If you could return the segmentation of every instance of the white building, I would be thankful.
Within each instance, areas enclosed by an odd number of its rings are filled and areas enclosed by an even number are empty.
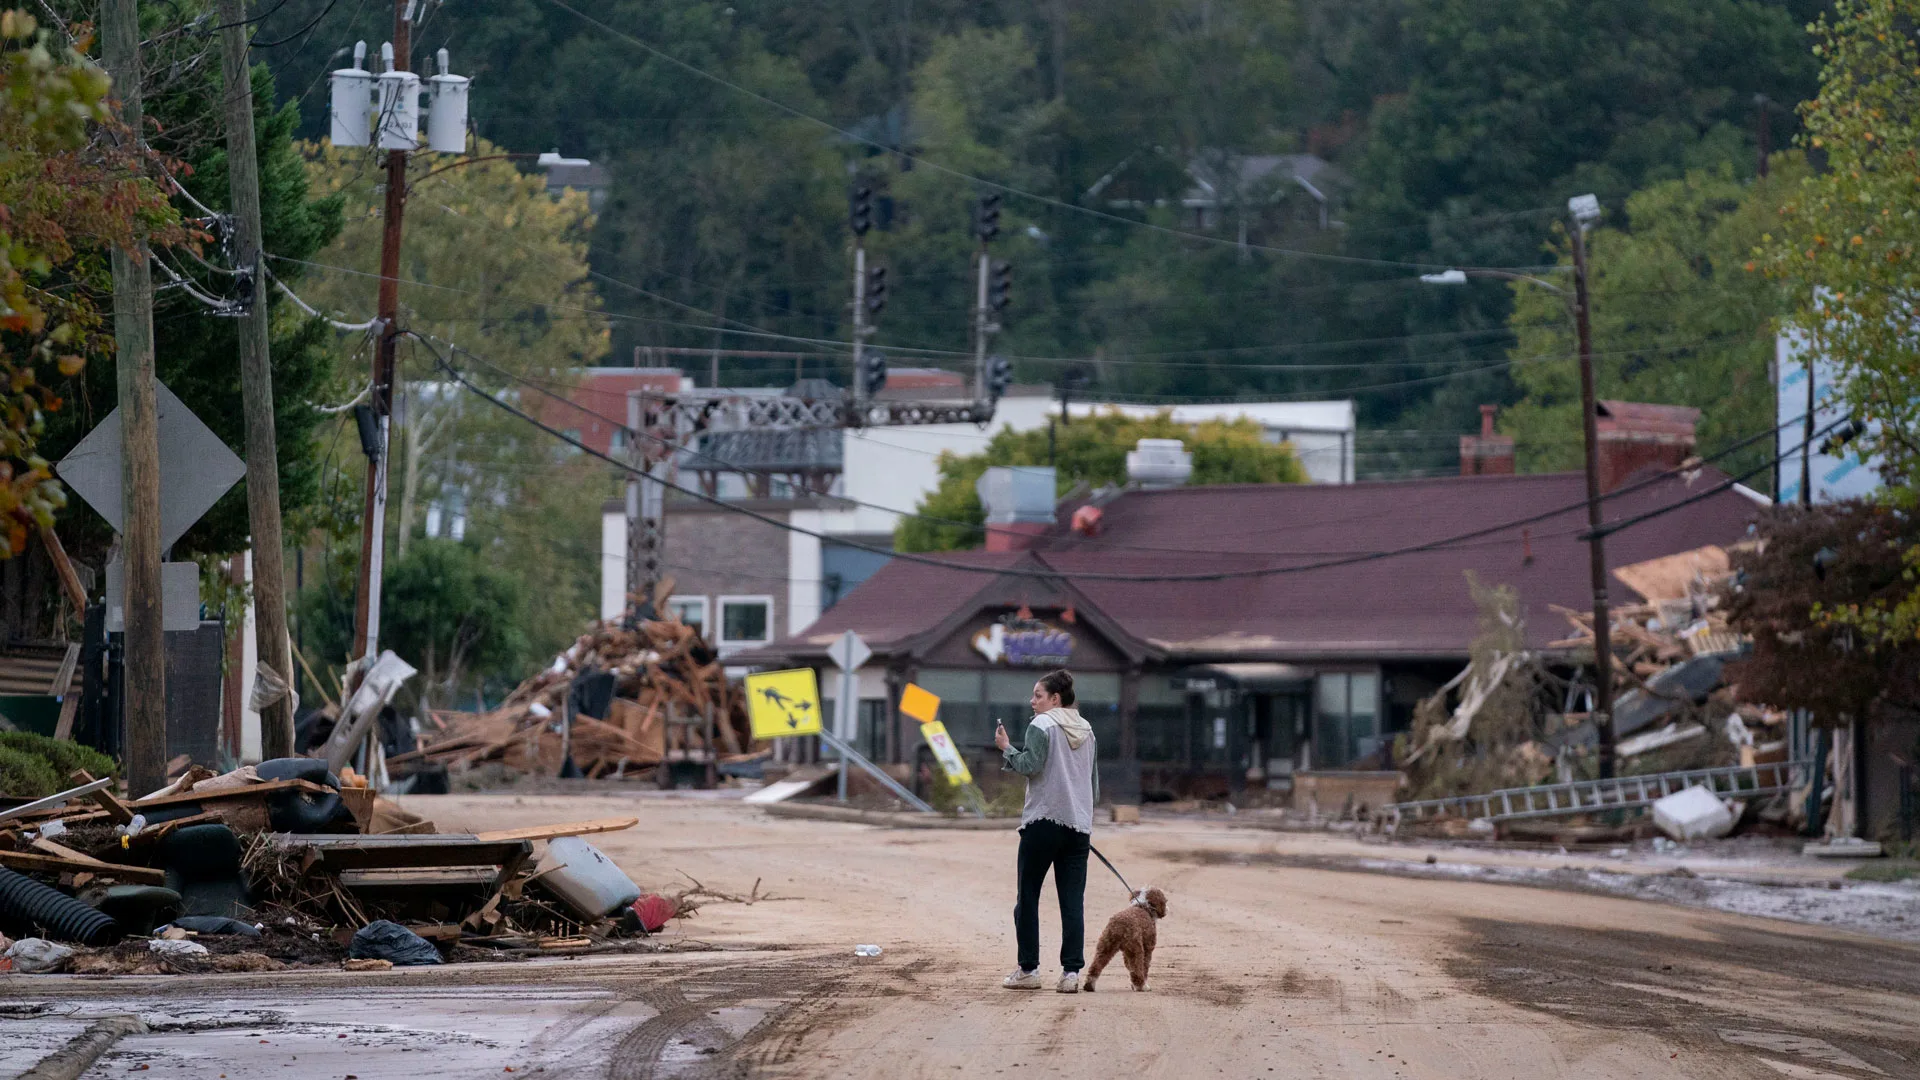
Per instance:
[[[998,430],[1033,431],[1060,417],[1060,402],[1045,391],[1023,394],[1017,391],[1000,401],[991,427],[957,423],[841,431],[839,472],[826,496],[753,500],[755,511],[790,524],[782,542],[751,543],[718,530],[764,532],[776,528],[730,514],[701,540],[684,531],[676,551],[671,523],[664,561],[672,574],[709,583],[713,592],[676,593],[674,599],[684,611],[709,613],[716,624],[746,596],[766,605],[765,632],[769,640],[802,630],[887,561],[866,548],[890,549],[895,525],[939,485],[938,461],[944,451],[963,456],[981,452]],[[1184,423],[1250,418],[1262,426],[1269,442],[1291,442],[1312,483],[1353,483],[1355,415],[1351,400],[1307,402],[1256,402],[1172,406],[1173,420]],[[625,608],[627,526],[622,506],[610,502],[603,512],[601,617],[614,618]],[[1073,402],[1067,408],[1075,419],[1114,409],[1131,416],[1150,417],[1168,407]],[[710,571],[743,558],[752,563],[733,567],[737,582],[716,583]],[[739,499],[747,496],[746,483],[723,483],[716,489],[721,498]],[[755,640],[718,634],[723,653],[752,646]]]

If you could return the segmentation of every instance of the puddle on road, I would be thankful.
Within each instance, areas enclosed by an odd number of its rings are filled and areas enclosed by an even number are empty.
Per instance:
[[[124,1038],[84,1076],[92,1080],[138,1072],[146,1080],[245,1080],[355,1076],[363,1080],[416,1080],[428,1076],[497,1075],[506,1070],[568,1074],[597,1060],[628,1030],[655,1014],[644,1004],[619,1000],[609,991],[559,986],[532,987],[308,989],[254,996],[228,1005],[168,1002],[156,1008],[153,998],[91,998],[69,1019],[0,1020],[0,1037],[13,1048],[16,1033],[50,1043],[21,1063],[23,1069],[79,1031],[91,1016],[139,1014],[151,1030]]]

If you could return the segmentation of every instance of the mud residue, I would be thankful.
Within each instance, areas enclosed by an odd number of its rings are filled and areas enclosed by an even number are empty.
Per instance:
[[[1680,1045],[1721,1054],[1730,1052],[1720,1031],[1756,1024],[1755,1003],[1773,999],[1804,1004],[1805,1008],[1766,1010],[1765,1024],[1781,1033],[1826,1040],[1896,1076],[1912,1076],[1920,1059],[1920,1032],[1885,1023],[1880,1015],[1848,1013],[1843,1003],[1867,993],[1905,996],[1920,1009],[1920,949],[1896,944],[1742,927],[1720,927],[1707,937],[1466,918],[1444,965],[1448,974],[1476,994],[1596,1029],[1649,1031]]]

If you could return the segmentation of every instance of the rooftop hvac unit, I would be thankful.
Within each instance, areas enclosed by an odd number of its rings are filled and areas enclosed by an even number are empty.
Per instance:
[[[1181,440],[1141,438],[1138,442],[1135,450],[1128,452],[1126,461],[1129,480],[1146,487],[1167,487],[1185,484],[1192,474],[1192,457]]]
[[[334,70],[330,75],[331,103],[331,122],[330,139],[335,147],[367,147],[370,139],[374,75],[363,68],[367,44],[360,40],[354,47],[352,68]]]

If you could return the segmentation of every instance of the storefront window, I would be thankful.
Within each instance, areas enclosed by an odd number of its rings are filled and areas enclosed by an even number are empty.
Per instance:
[[[982,673],[975,671],[953,671],[927,670],[921,672],[916,680],[917,684],[942,699],[938,715],[957,745],[964,750],[975,750],[992,746],[993,723],[984,698]]]
[[[1316,711],[1312,752],[1315,768],[1337,769],[1376,763],[1365,760],[1374,757],[1381,746],[1378,718],[1378,674],[1369,673],[1330,673],[1317,676]]]
[[[1010,737],[1017,743],[1023,742],[1025,728],[1032,716],[1030,700],[1034,684],[1043,672],[1008,671],[990,671],[985,674],[989,742],[994,719],[1004,722]]]
[[[1176,689],[1169,677],[1148,675],[1140,678],[1135,724],[1139,760],[1144,763],[1175,764],[1184,762],[1186,756],[1187,698],[1185,690]]]
[[[1111,761],[1120,759],[1120,675],[1112,673],[1075,673],[1077,707],[1093,728],[1096,740],[1099,760]]]

